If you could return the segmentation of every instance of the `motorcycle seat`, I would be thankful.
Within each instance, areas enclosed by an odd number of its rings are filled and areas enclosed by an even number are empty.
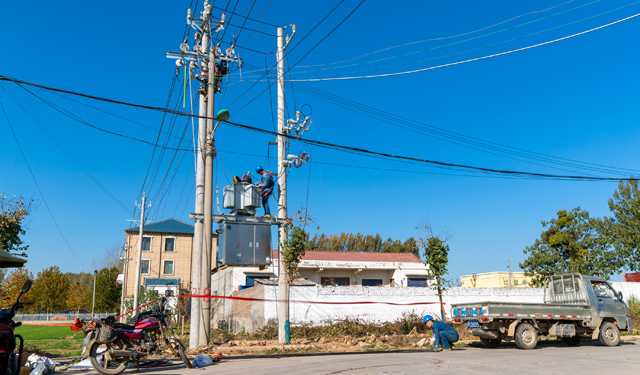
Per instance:
[[[114,323],[114,328],[119,329],[130,330],[134,330],[135,328],[135,326],[130,325],[122,323],[116,323],[115,325]]]

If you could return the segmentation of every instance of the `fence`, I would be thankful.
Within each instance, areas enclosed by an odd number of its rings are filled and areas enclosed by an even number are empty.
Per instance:
[[[88,318],[92,317],[90,313],[40,313],[36,314],[16,314],[14,321],[20,321],[25,323],[34,322],[68,322],[72,321],[77,318]],[[99,313],[101,314],[94,314],[100,318],[104,318],[110,315],[114,315],[116,313]]]

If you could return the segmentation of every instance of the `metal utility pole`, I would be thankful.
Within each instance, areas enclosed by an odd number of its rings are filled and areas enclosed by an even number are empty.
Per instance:
[[[508,259],[508,268],[509,276],[508,274],[509,288],[513,287],[512,286],[512,276],[510,263],[510,259]]]
[[[213,144],[214,140],[214,101],[216,89],[215,88],[215,54],[210,52],[209,55],[209,70],[207,86],[206,136],[205,147],[205,178],[204,201],[204,233],[203,237],[204,241],[201,268],[201,276],[200,285],[205,295],[211,295],[211,264],[212,242],[212,223],[213,193],[213,160],[215,152]],[[208,345],[209,341],[210,327],[211,318],[210,313],[210,299],[204,297],[201,302],[201,309],[202,313],[200,325],[200,333],[199,342],[200,346]]]
[[[137,260],[136,269],[136,273],[134,289],[134,300],[133,309],[138,308],[140,284],[141,265],[142,259],[142,247],[144,228],[145,212],[146,202],[146,198],[143,191],[142,203],[140,207],[141,212],[140,217],[139,229],[138,248]]]
[[[93,293],[92,312],[92,316],[96,315],[95,314],[95,300],[96,290],[97,272],[99,271],[95,270],[94,271],[94,278],[93,289]]]
[[[204,195],[205,173],[205,156],[204,147],[206,136],[206,121],[205,117],[207,113],[206,91],[202,88],[199,91],[199,112],[197,154],[195,213],[198,214],[204,214]],[[196,219],[194,226],[194,235],[193,244],[191,285],[193,294],[198,294],[202,293],[201,282],[201,267],[203,251],[203,219]],[[190,339],[189,348],[198,348],[200,341],[201,300],[200,298],[191,298],[191,305]],[[208,54],[209,37],[209,26],[204,22],[202,26],[203,30],[200,49],[204,54]],[[208,69],[205,62],[200,62],[200,72]],[[208,18],[206,4],[203,14],[203,18]]]

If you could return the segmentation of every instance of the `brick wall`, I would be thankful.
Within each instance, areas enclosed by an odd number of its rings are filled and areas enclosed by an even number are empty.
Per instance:
[[[232,328],[235,333],[240,333],[243,331],[246,333],[252,333],[260,330],[264,327],[265,323],[264,302],[247,301],[237,300],[232,300],[232,311],[230,319],[230,323]],[[264,287],[261,283],[253,287],[232,293],[233,297],[255,298],[260,299],[264,299]]]

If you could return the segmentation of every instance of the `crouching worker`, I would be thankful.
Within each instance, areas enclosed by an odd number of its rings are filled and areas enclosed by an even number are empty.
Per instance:
[[[424,316],[423,321],[427,328],[433,330],[433,336],[435,340],[433,344],[432,350],[436,352],[443,351],[451,351],[452,344],[459,340],[459,336],[457,331],[451,326],[447,324],[438,321],[434,321],[434,318],[430,315]],[[442,347],[440,349],[439,345]]]

